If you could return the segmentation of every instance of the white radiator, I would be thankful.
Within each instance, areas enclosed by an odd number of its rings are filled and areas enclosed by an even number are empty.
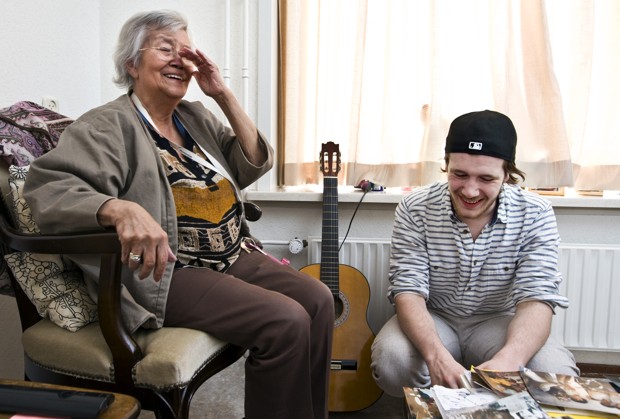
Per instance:
[[[560,253],[561,271],[564,279],[560,287],[560,292],[570,300],[570,307],[566,310],[556,310],[557,314],[554,318],[552,334],[569,348],[590,351],[620,352],[620,245],[602,245],[562,244]]]
[[[553,320],[552,335],[570,349],[587,351],[620,352],[620,246],[608,245],[580,245],[562,244],[560,252],[561,271],[564,279],[560,288],[561,294],[569,298],[571,306],[567,310],[557,309]],[[388,285],[389,254],[390,240],[348,238],[340,252],[340,263],[351,266],[359,270],[369,282],[371,297],[368,307],[368,321],[372,330],[377,333],[385,322],[393,315],[394,311],[386,297]],[[320,263],[321,245],[321,237],[308,237],[308,264]]]

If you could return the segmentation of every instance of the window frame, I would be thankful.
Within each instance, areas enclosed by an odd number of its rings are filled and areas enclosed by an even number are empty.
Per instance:
[[[278,27],[278,9],[277,0],[259,0],[258,4],[257,41],[258,54],[257,59],[257,127],[269,140],[273,148],[277,151],[277,101],[278,59],[277,35]],[[251,186],[248,190],[273,191],[277,189],[277,170],[271,170]],[[279,158],[276,153],[275,159]]]

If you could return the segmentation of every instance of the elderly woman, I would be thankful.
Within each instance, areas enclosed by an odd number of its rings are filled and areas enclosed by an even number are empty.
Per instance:
[[[33,162],[24,191],[36,221],[44,233],[64,233],[114,228],[122,244],[124,321],[131,330],[167,326],[195,328],[250,350],[246,363],[245,408],[247,418],[326,418],[329,369],[334,310],[332,295],[324,284],[249,248],[242,224],[244,214],[239,192],[272,168],[273,151],[223,81],[217,67],[202,51],[193,49],[185,19],[174,11],[140,13],[127,21],[121,31],[115,57],[118,85],[128,89],[126,94],[83,115],[65,130],[57,148]],[[212,98],[227,117],[230,129],[200,103],[182,100],[193,77],[204,94]],[[98,275],[97,259],[75,257],[91,290]]]

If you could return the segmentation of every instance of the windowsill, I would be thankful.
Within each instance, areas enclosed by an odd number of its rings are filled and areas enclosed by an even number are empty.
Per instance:
[[[562,196],[542,196],[551,202],[553,207],[574,208],[597,208],[620,209],[620,192],[616,191],[606,191],[604,196],[582,196],[569,190]],[[246,191],[246,199],[258,202],[322,202],[323,198],[321,189],[317,188],[316,190],[292,191],[279,190],[269,191]],[[385,191],[376,191],[368,192],[364,198],[364,202],[368,203],[387,204],[398,204],[403,197],[410,192],[397,189],[388,189]],[[341,187],[338,193],[338,201],[344,203],[355,203],[359,202],[362,196],[362,192],[351,187]]]
[[[323,196],[321,192],[300,192],[278,191],[270,192],[246,191],[246,198],[251,201],[269,201],[292,202],[322,202]],[[402,198],[404,194],[390,194],[383,192],[374,192],[366,194],[363,201],[367,203],[397,204]],[[344,192],[338,194],[338,202],[359,202],[362,196],[362,192]]]

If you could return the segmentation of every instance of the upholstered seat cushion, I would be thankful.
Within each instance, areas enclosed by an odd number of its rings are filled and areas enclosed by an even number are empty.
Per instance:
[[[134,382],[138,387],[149,388],[164,391],[187,384],[199,369],[225,348],[228,344],[202,332],[190,329],[169,327],[156,330],[139,330],[134,336],[145,357],[136,365],[133,372]],[[114,374],[111,353],[104,341],[98,323],[92,323],[75,332],[70,332],[57,326],[47,319],[43,319],[23,333],[22,340],[26,355],[37,364],[53,371],[72,375],[79,377],[111,382]]]

